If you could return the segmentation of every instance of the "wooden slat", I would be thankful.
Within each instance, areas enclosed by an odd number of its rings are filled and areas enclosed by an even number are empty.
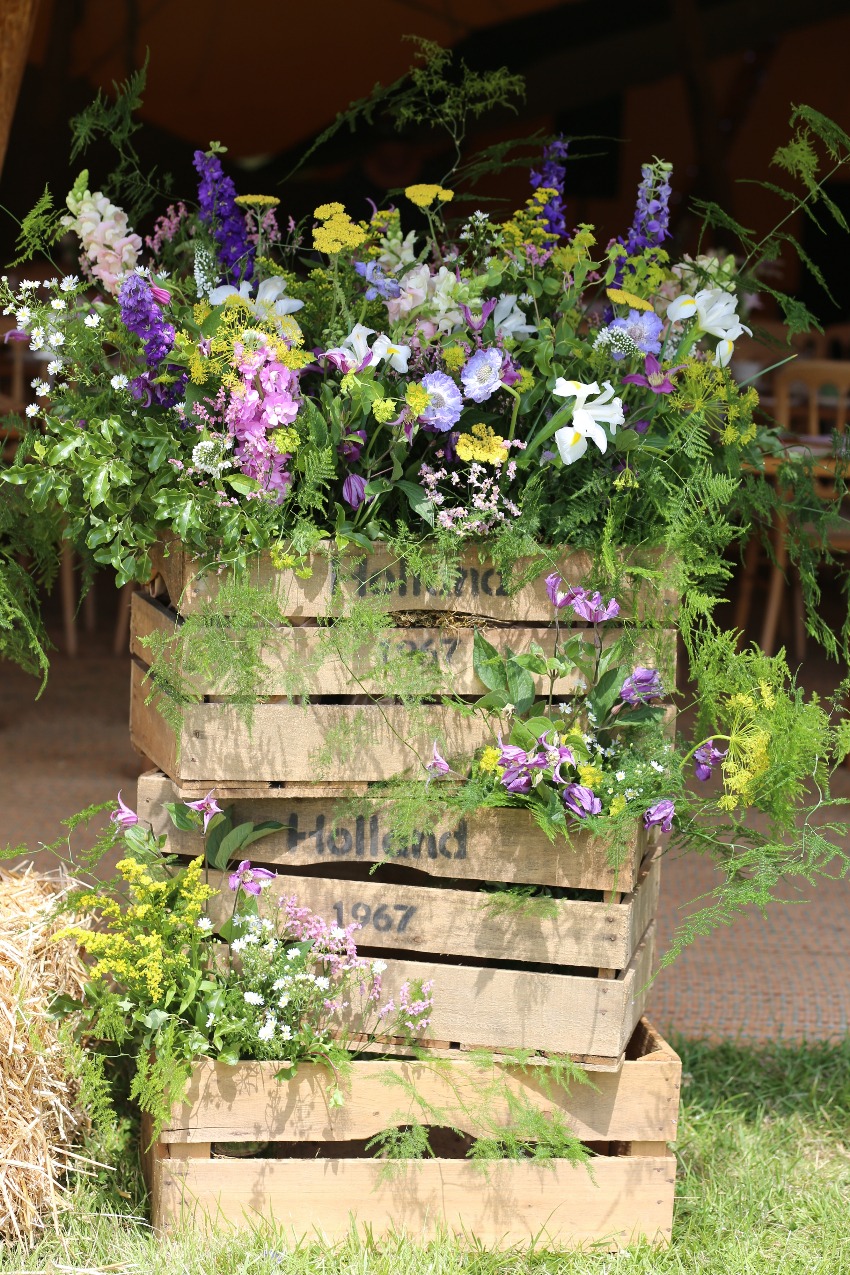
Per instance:
[[[248,575],[253,584],[272,589],[288,616],[313,617],[333,615],[348,598],[369,596],[374,587],[381,589],[382,606],[391,611],[453,611],[466,615],[518,622],[550,622],[553,610],[543,582],[550,571],[557,571],[567,583],[579,583],[593,572],[593,556],[581,551],[541,561],[541,575],[508,597],[499,572],[491,565],[479,563],[477,550],[470,546],[462,560],[460,577],[448,596],[426,589],[387,550],[379,549],[346,567],[347,577],[337,579],[334,566],[321,552],[311,555],[312,577],[300,580],[292,570],[276,570],[264,554]],[[154,572],[164,579],[171,601],[182,614],[189,614],[205,598],[215,595],[219,579],[214,570],[202,576],[179,545],[172,541],[167,556],[161,546],[154,554]],[[623,618],[635,614],[672,615],[675,601],[672,594],[644,588],[636,600],[621,596]],[[658,563],[662,560],[657,552],[634,552],[635,563]]]
[[[381,1181],[379,1164],[362,1160],[163,1160],[157,1163],[152,1222],[159,1231],[172,1229],[181,1220],[197,1226],[255,1226],[259,1216],[272,1217],[287,1238],[316,1237],[332,1241],[347,1239],[353,1221],[360,1234],[381,1235],[403,1231],[419,1241],[449,1229],[477,1244],[503,1247],[534,1242],[536,1248],[599,1245],[615,1250],[641,1237],[666,1244],[671,1232],[676,1158],[669,1154],[656,1157],[597,1157],[593,1162],[593,1179],[582,1165],[501,1162],[484,1177],[479,1167],[463,1160],[428,1160],[409,1166],[406,1172]]]
[[[388,689],[380,671],[381,663],[400,652],[418,653],[438,664],[442,694],[483,695],[486,690],[473,671],[474,628],[406,626],[394,629],[377,649],[364,649],[348,668],[333,655],[327,641],[327,631],[309,624],[280,629],[263,647],[262,662],[265,673],[263,695],[348,696],[361,693],[386,694]],[[172,610],[138,592],[132,598],[131,651],[145,664],[151,663],[151,651],[143,640],[153,635],[171,636],[179,620]],[[526,653],[535,644],[551,654],[555,630],[544,625],[510,625],[482,627],[482,635],[500,651],[508,647],[516,654]],[[658,650],[668,683],[675,686],[676,633],[672,629],[656,633],[652,650]],[[580,680],[577,670],[556,682],[552,692],[557,696],[568,696],[576,690]],[[190,682],[197,695],[213,696],[222,694],[222,684],[196,678]],[[656,660],[648,645],[635,651],[635,664]],[[604,636],[604,645],[610,645],[622,635],[622,629],[609,629]]]
[[[487,1068],[463,1059],[447,1062],[364,1060],[353,1062],[349,1080],[344,1081],[345,1101],[341,1108],[328,1105],[332,1084],[326,1067],[302,1063],[292,1081],[275,1080],[280,1064],[245,1062],[230,1066],[208,1060],[196,1063],[185,1100],[174,1107],[160,1138],[163,1143],[198,1144],[247,1141],[344,1141],[370,1138],[391,1123],[404,1124],[414,1110],[421,1120],[423,1107],[416,1108],[408,1088],[412,1086],[420,1102],[450,1113],[452,1122],[473,1135],[480,1135],[481,1093],[488,1093],[487,1117],[490,1123],[510,1124],[512,1116],[506,1093],[534,1104],[547,1113],[557,1111],[581,1140],[591,1142],[612,1140],[666,1142],[676,1138],[682,1061],[663,1040],[656,1050],[654,1039],[646,1032],[646,1056],[625,1061],[619,1072],[593,1076],[593,1084],[573,1083],[567,1089],[543,1084],[536,1075],[502,1066]],[[396,1076],[408,1089],[390,1081]]]
[[[331,872],[335,864],[373,863],[393,855],[393,862],[433,876],[628,892],[633,889],[649,839],[640,824],[636,827],[633,847],[619,866],[611,864],[607,843],[577,827],[570,843],[561,838],[551,843],[526,810],[506,808],[480,811],[456,825],[439,825],[423,833],[408,846],[394,848],[386,830],[387,808],[377,803],[372,814],[339,817],[340,797],[286,800],[288,789],[279,790],[275,797],[265,788],[265,798],[234,797],[234,822],[280,820],[286,828],[256,844],[252,857],[259,863],[286,868],[324,866]],[[168,833],[168,851],[194,857],[204,852],[201,834],[176,831],[162,805],[188,795],[162,773],[150,772],[139,777],[138,813],[160,835]],[[228,785],[216,788],[220,804],[227,804]]]
[[[316,877],[278,875],[267,891],[275,899],[297,896],[298,902],[329,922],[347,926],[354,921],[362,924],[356,942],[371,949],[465,956],[469,958],[536,962],[565,966],[609,966],[612,973],[626,967],[657,908],[660,857],[647,861],[634,892],[621,903],[568,900],[550,901],[557,915],[536,915],[528,908],[519,912],[496,912],[488,908],[488,895],[481,891]],[[226,874],[210,872],[209,883],[220,891],[209,903],[209,914],[217,928],[231,917],[234,897],[226,885]]]

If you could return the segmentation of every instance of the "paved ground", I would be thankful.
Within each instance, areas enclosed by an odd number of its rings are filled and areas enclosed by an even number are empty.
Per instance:
[[[772,905],[765,919],[754,913],[692,945],[670,969],[661,972],[651,992],[650,1013],[661,1031],[719,1038],[761,1039],[775,1037],[837,1040],[850,1028],[850,880],[819,884],[805,904],[789,889],[785,896],[796,902]],[[108,634],[81,639],[83,653],[76,661],[56,653],[45,696],[35,702],[36,684],[16,669],[0,664],[0,845],[26,845],[33,851],[61,834],[60,820],[90,804],[110,799],[121,789],[132,803],[140,763],[127,737],[129,661],[108,654]],[[660,950],[665,949],[686,905],[713,885],[711,867],[696,856],[664,860],[659,928]],[[807,669],[807,681],[824,689],[836,675],[814,661]],[[845,796],[850,797],[850,770],[842,778]]]

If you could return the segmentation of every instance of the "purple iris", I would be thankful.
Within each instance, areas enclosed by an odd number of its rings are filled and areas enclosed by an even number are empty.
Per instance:
[[[145,360],[149,368],[157,368],[173,347],[175,338],[175,328],[163,318],[161,309],[154,297],[151,286],[143,277],[135,273],[128,276],[120,286],[118,293],[122,322],[127,329],[143,340],[145,353]]]
[[[477,351],[464,366],[460,374],[466,398],[478,403],[488,400],[499,387],[501,380],[501,373],[503,358],[502,351],[492,348]]]
[[[421,413],[419,420],[432,429],[443,433],[448,432],[459,420],[463,407],[463,402],[459,388],[447,374],[435,370],[423,377],[421,383],[430,396],[427,408]]]
[[[625,679],[620,692],[620,696],[623,701],[632,705],[645,703],[650,699],[662,696],[664,694],[659,674],[656,670],[639,666],[634,669],[632,674]]]
[[[254,247],[249,241],[245,219],[235,202],[236,192],[232,179],[225,175],[218,157],[198,150],[194,154],[194,166],[200,177],[198,192],[200,220],[212,228],[212,233],[218,248],[219,261],[226,275],[230,275],[236,282],[252,278]]]
[[[543,162],[539,171],[532,170],[530,174],[530,183],[535,190],[541,187],[556,191],[541,210],[539,216],[551,234],[558,237],[567,235],[564,213],[563,197],[566,173],[565,165],[561,162],[567,158],[569,144],[561,134],[545,147],[543,153]]]
[[[400,295],[400,285],[396,279],[384,275],[383,270],[379,262],[371,261],[367,263],[358,262],[354,263],[355,271],[367,281],[368,286],[365,293],[366,300],[373,300],[379,297],[383,299],[397,299]]]
[[[612,598],[606,606],[603,602],[601,594],[597,591],[592,595],[583,592],[581,597],[577,597],[571,601],[574,612],[580,617],[593,624],[598,624],[616,618],[621,610],[617,601]]]
[[[357,509],[364,503],[366,487],[366,481],[360,474],[349,473],[343,483],[342,493],[344,501],[353,509]]]
[[[203,833],[206,834],[208,826],[214,815],[222,812],[213,795],[214,790],[211,790],[206,796],[195,801],[184,802],[187,807],[203,815]]]
[[[259,896],[266,885],[275,878],[275,873],[262,868],[254,868],[248,860],[241,862],[234,872],[230,874],[228,881],[230,890],[235,892],[241,889],[252,895]]]
[[[694,754],[695,770],[695,778],[700,781],[706,781],[710,778],[714,766],[720,762],[726,757],[728,750],[719,750],[714,745],[713,739],[708,739],[705,743],[695,750]]]
[[[129,808],[123,801],[121,792],[119,791],[117,799],[117,809],[111,814],[110,818],[116,827],[124,831],[137,824],[139,821],[138,815]]]
[[[559,609],[572,604],[576,599],[585,597],[585,590],[578,586],[567,585],[565,589],[561,589],[563,582],[561,577],[555,572],[546,577],[545,583],[548,596],[553,606]]]
[[[660,363],[653,353],[648,353],[645,360],[645,373],[631,373],[621,378],[622,382],[644,386],[650,389],[654,394],[671,393],[677,388],[670,378],[676,373],[684,368],[684,364],[671,368],[667,372],[663,371]]]
[[[615,318],[609,325],[609,329],[623,330],[644,354],[658,354],[661,348],[660,336],[663,326],[662,320],[652,311],[640,311],[631,309],[627,318]],[[618,361],[625,357],[624,352],[611,349],[612,358]]]
[[[563,797],[565,808],[580,820],[592,815],[600,814],[602,809],[601,800],[595,796],[592,790],[579,784],[573,783],[564,788]]]
[[[672,820],[675,814],[674,802],[669,799],[662,799],[644,812],[644,824],[647,829],[660,824],[662,832],[670,833],[672,826]]]

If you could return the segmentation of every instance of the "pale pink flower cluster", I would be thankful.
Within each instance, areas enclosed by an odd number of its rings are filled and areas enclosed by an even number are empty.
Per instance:
[[[181,223],[189,215],[185,204],[181,201],[176,205],[169,205],[166,213],[159,216],[155,224],[153,236],[146,236],[145,245],[156,255],[160,253],[163,243],[172,241]]]
[[[107,292],[115,294],[124,278],[135,269],[142,246],[141,238],[129,230],[127,217],[123,210],[112,204],[104,194],[85,190],[80,195],[70,192],[66,201],[72,215],[63,217],[62,222],[78,234],[93,277],[100,281]]]
[[[445,464],[437,469],[423,463],[419,472],[422,485],[429,499],[437,509],[436,519],[439,525],[462,538],[473,534],[486,535],[499,524],[520,516],[521,510],[501,489],[500,480],[512,481],[516,473],[516,462],[510,461],[507,466],[493,472],[481,463],[471,462],[465,474],[456,469],[450,470]],[[445,493],[439,489],[444,483],[450,483],[454,500],[462,499],[461,489],[465,488],[466,504],[458,503],[447,507]],[[524,449],[525,444],[518,439],[505,442],[506,448],[514,447]]]
[[[467,300],[467,285],[459,282],[455,273],[443,266],[433,275],[423,262],[410,270],[399,279],[400,291],[398,298],[389,297],[386,301],[387,310],[390,321],[394,323],[415,311],[420,315],[417,331],[427,339],[431,339],[438,333],[449,334],[462,325],[461,304]]]
[[[239,342],[233,347],[242,384],[232,390],[224,415],[224,420],[236,442],[235,457],[242,472],[260,482],[262,486],[277,493],[278,501],[284,500],[292,476],[285,467],[289,453],[279,451],[272,436],[275,430],[288,426],[296,418],[300,404],[297,376],[277,360],[273,351],[266,344],[250,350]]]

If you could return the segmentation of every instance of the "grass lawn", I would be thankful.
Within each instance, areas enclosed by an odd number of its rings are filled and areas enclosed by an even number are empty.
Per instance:
[[[290,1252],[269,1228],[238,1236],[182,1237],[159,1243],[145,1221],[145,1196],[137,1166],[138,1158],[129,1123],[117,1127],[110,1143],[92,1144],[88,1153],[119,1166],[94,1180],[81,1178],[72,1186],[74,1209],[62,1217],[61,1231],[50,1230],[29,1254],[10,1246],[0,1252],[0,1271],[63,1271],[123,1264],[146,1275],[266,1275],[431,1275],[459,1271],[475,1275],[528,1272],[591,1275],[693,1272],[729,1275],[850,1275],[850,1046],[773,1047],[761,1050],[677,1041],[685,1069],[678,1157],[677,1200],[672,1247],[662,1252],[643,1245],[622,1255],[466,1251],[449,1238],[423,1247],[400,1239],[371,1244],[353,1239],[335,1248],[310,1243]]]

